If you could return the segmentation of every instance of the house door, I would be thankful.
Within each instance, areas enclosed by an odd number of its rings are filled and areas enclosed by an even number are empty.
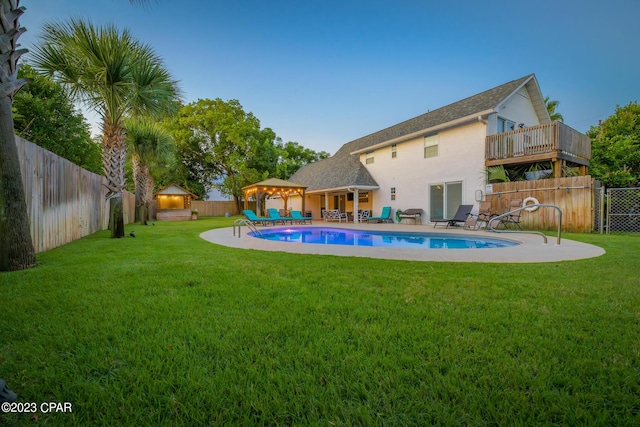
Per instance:
[[[335,195],[334,198],[334,209],[339,209],[343,214],[346,210],[346,196],[344,195]]]
[[[460,204],[462,204],[462,182],[451,182],[447,183],[437,184],[430,185],[430,220],[438,220],[452,218],[455,214]]]

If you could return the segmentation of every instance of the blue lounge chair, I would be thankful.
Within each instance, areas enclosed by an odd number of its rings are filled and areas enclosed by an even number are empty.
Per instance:
[[[456,226],[459,222],[464,224],[468,217],[471,213],[473,209],[473,205],[459,205],[458,209],[456,213],[453,218],[449,219],[442,219],[432,220],[434,223],[434,228],[439,225],[442,225],[442,223],[445,223],[447,229],[450,226]]]
[[[312,217],[303,217],[301,212],[297,210],[292,210],[291,209],[290,214],[293,220],[297,222],[302,224],[306,224],[307,222],[312,223]]]
[[[275,221],[271,218],[258,217],[252,210],[243,210],[243,214],[245,215],[247,219],[255,224],[263,224],[261,225],[275,224]]]
[[[380,216],[371,216],[367,217],[367,222],[385,222],[392,223],[393,221],[391,217],[391,207],[389,206],[384,206],[382,209]]]
[[[287,223],[293,224],[293,222],[292,218],[282,217],[280,214],[278,209],[272,208],[268,208],[270,209],[267,209],[269,216],[269,218],[275,220],[273,221],[277,223],[279,222],[283,224],[283,225]]]

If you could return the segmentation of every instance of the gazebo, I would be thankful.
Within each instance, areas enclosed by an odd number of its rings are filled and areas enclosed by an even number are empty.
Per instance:
[[[302,212],[305,212],[305,194],[307,186],[276,178],[270,178],[270,179],[246,186],[242,188],[244,195],[244,209],[248,209],[248,201],[251,196],[254,196],[256,200],[256,209],[259,216],[262,210],[261,203],[261,199],[263,195],[270,196],[276,195],[282,198],[284,202],[284,209],[287,209],[289,195],[296,194],[301,196],[302,204]]]

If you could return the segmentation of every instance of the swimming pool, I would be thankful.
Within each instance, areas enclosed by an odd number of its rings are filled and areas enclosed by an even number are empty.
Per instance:
[[[249,233],[251,236],[273,241],[328,245],[357,246],[434,249],[466,249],[499,248],[516,246],[520,243],[502,239],[488,238],[475,235],[464,236],[459,234],[412,232],[371,230],[357,230],[338,228],[316,227],[312,228],[304,227],[287,227],[283,228],[261,229],[260,234],[253,232]]]

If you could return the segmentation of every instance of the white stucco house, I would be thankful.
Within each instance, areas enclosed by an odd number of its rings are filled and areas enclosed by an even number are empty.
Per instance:
[[[485,197],[487,167],[499,165],[531,164],[548,161],[557,177],[561,176],[565,166],[571,166],[586,174],[590,155],[590,141],[586,136],[561,123],[551,122],[535,75],[531,74],[344,144],[333,156],[304,166],[291,177],[291,181],[307,186],[304,205],[314,218],[321,218],[324,209],[339,209],[343,212],[356,212],[363,209],[370,209],[373,215],[378,215],[384,206],[391,206],[393,210],[414,208],[423,209],[423,223],[453,216],[460,204],[477,204]],[[301,209],[302,202],[299,196],[290,198],[289,205],[294,209]]]

